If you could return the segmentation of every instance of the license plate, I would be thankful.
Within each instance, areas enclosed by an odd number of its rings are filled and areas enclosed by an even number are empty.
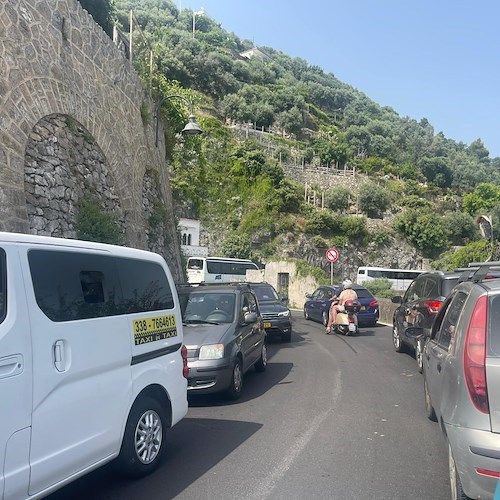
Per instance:
[[[271,327],[271,323],[269,322],[264,322],[263,326],[265,327],[263,328],[269,328]]]
[[[360,310],[362,311],[366,310],[366,306],[361,306]]]
[[[139,345],[177,336],[176,321],[175,315],[164,315],[133,320],[132,323],[134,334],[135,345]]]
[[[348,326],[349,331],[353,332],[356,331],[356,325],[354,323],[350,323]]]

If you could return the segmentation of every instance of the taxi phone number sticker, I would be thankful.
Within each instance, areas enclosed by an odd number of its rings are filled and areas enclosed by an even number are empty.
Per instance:
[[[132,323],[134,333],[135,345],[140,345],[146,343],[162,340],[177,336],[176,321],[175,315],[166,315],[156,317],[133,320]]]

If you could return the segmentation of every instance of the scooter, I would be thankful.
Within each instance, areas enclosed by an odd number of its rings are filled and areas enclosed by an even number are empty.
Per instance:
[[[358,313],[362,305],[357,301],[349,300],[344,303],[344,308],[345,312],[338,312],[336,318],[336,323],[332,325],[332,329],[333,333],[347,335],[359,333],[357,313]]]

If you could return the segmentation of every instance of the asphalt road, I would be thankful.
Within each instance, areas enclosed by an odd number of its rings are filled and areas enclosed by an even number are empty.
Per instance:
[[[157,471],[146,479],[129,481],[116,476],[108,465],[69,485],[50,496],[50,500],[72,500],[215,499],[219,500],[296,499],[450,499],[446,444],[438,426],[427,419],[424,412],[422,378],[411,355],[393,352],[390,327],[362,328],[360,335],[353,337],[325,336],[323,325],[304,320],[302,313],[294,311],[293,336],[290,344],[271,340],[268,348],[270,358],[267,371],[262,374],[251,371],[246,375],[243,398],[232,403],[215,396],[190,397],[189,415],[168,434],[169,449]]]

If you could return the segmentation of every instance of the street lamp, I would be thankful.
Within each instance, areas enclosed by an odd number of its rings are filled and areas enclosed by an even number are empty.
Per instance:
[[[198,11],[193,11],[192,22],[192,36],[194,39],[195,35],[196,17],[197,15],[201,16],[204,15],[204,9],[202,8]]]
[[[155,146],[158,147],[159,121],[160,111],[162,103],[166,100],[175,98],[183,100],[189,107],[190,114],[188,123],[186,124],[181,132],[184,135],[192,136],[201,134],[203,131],[196,122],[193,110],[193,104],[190,100],[185,97],[181,95],[171,95],[165,96],[158,102],[156,109],[155,124]]]
[[[491,251],[489,256],[486,260],[486,262],[489,262],[493,255],[494,249],[493,229],[492,218],[491,216],[481,215],[477,217],[476,221],[479,226],[480,231],[484,239],[485,239],[489,242],[491,247]]]

